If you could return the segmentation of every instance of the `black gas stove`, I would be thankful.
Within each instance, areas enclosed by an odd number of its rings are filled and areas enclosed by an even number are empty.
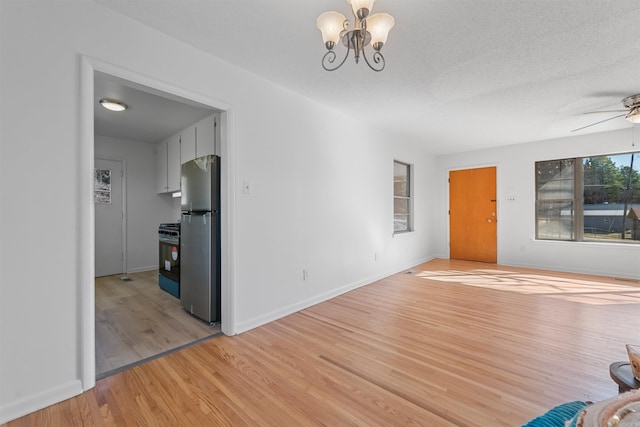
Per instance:
[[[158,236],[160,240],[171,241],[176,241],[179,245],[180,231],[180,223],[162,223],[159,227],[158,232]]]
[[[159,242],[159,287],[177,298],[181,297],[180,296],[180,223],[164,223],[159,226],[158,232]]]

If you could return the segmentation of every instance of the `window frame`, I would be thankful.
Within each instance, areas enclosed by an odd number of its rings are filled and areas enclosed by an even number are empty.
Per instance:
[[[576,221],[579,216],[578,211],[582,211],[581,204],[581,197],[577,180],[578,175],[577,170],[580,158],[564,158],[562,159],[544,160],[535,162],[535,236],[536,240],[567,241],[578,241],[579,237],[578,232],[579,228]],[[540,198],[541,190],[538,180],[538,164],[544,163],[557,162],[561,164],[568,161],[572,161],[572,193],[571,198]],[[544,204],[569,204],[571,213],[571,226],[569,238],[560,238],[540,237],[540,207]],[[557,181],[566,180],[567,178],[548,180],[546,183]]]
[[[393,184],[393,234],[400,234],[409,233],[414,231],[414,224],[413,201],[414,203],[413,178],[414,168],[412,164],[394,159],[392,172]],[[396,195],[396,173],[395,175],[396,164],[406,168],[406,177],[404,181],[398,181],[401,182],[406,182],[407,195]],[[401,200],[406,201],[408,213],[401,213],[396,211],[396,200]],[[396,220],[397,216],[402,216],[406,217],[406,228],[401,230],[396,230]]]
[[[629,151],[631,152],[614,153],[557,159],[538,160],[534,162],[535,207],[535,241],[544,241],[577,242],[619,244],[631,244],[640,245],[640,240],[616,239],[602,239],[586,237],[584,228],[585,224],[584,183],[584,160],[596,157],[611,157],[625,155],[634,155],[640,157],[640,151]],[[554,201],[554,199],[540,199],[540,187],[538,179],[538,165],[542,163],[558,161],[560,162],[568,160],[573,161],[573,199],[561,199],[555,200],[559,203],[568,201],[572,201],[572,228],[571,232],[572,238],[550,238],[540,237],[540,224],[539,209],[541,202],[550,201]],[[629,209],[633,207],[633,202],[630,203]]]

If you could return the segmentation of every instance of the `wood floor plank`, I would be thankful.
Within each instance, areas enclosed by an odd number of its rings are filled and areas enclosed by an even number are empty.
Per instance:
[[[96,387],[74,398],[9,423],[8,427],[28,425],[165,426],[344,425],[367,426],[409,425],[436,426],[518,426],[563,402],[578,400],[599,401],[617,394],[617,385],[609,378],[608,367],[611,362],[626,359],[625,342],[637,342],[640,328],[640,282],[449,260],[435,260],[412,268],[413,274],[400,273],[234,337],[221,336],[98,381]],[[112,300],[103,302],[104,317],[119,306],[116,294],[110,289]],[[113,328],[126,337],[125,325],[116,323]],[[140,328],[161,330],[149,323]]]

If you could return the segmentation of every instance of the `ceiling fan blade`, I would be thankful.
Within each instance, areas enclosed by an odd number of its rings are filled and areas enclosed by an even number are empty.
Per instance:
[[[621,112],[627,112],[630,110],[624,109],[619,109],[617,110],[602,110],[586,112],[582,113],[583,114],[591,114],[602,113]]]
[[[609,98],[613,98],[620,99],[625,97],[628,96],[628,92],[608,91],[610,92],[604,91],[600,92],[596,92],[588,94],[587,96],[594,97]]]
[[[623,114],[608,118],[604,120],[599,121],[585,126],[572,130],[571,132],[575,132],[593,126],[612,120],[621,117],[628,115],[626,114],[627,113]]]

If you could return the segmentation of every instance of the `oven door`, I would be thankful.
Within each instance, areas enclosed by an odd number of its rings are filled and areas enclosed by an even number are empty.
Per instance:
[[[180,248],[178,239],[167,238],[161,237],[159,240],[159,274],[177,283],[180,281],[180,254],[179,252]]]

